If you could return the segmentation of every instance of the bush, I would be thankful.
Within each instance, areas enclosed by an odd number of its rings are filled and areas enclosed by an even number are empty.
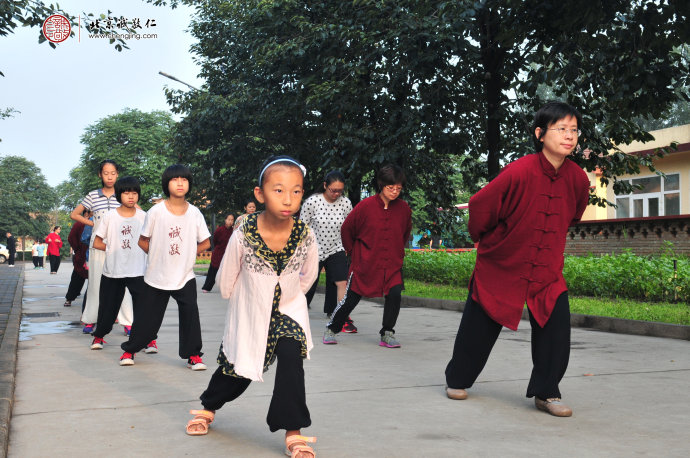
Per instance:
[[[420,251],[407,251],[404,263],[404,277],[414,279],[430,283],[437,283],[460,286],[465,286],[469,283],[476,259],[476,251],[466,252]]]
[[[668,249],[663,255],[646,257],[634,255],[629,250],[619,255],[589,256],[565,256],[564,276],[571,295],[633,299],[651,301],[682,301],[686,302],[690,300],[690,257],[677,255]],[[404,277],[429,283],[444,284],[464,287],[469,283],[476,259],[476,252],[447,253],[443,252],[408,252],[404,264]],[[674,275],[674,259],[677,260],[677,270]]]

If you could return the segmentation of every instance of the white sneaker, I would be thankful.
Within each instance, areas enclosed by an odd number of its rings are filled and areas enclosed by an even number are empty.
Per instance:
[[[188,359],[187,364],[190,369],[194,371],[199,371],[208,369],[207,368],[207,367],[203,362],[201,357],[197,355],[193,355],[195,356],[192,356]]]

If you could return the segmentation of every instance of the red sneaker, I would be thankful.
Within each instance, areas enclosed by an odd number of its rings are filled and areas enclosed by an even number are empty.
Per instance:
[[[124,352],[120,359],[119,365],[124,366],[129,366],[134,365],[134,355],[130,353],[126,352]]]
[[[145,353],[149,354],[158,353],[158,349],[157,345],[156,340],[152,340],[147,346],[145,350]]]
[[[190,369],[194,371],[206,370],[207,366],[203,363],[201,356],[198,355],[194,355],[189,358],[187,364]]]
[[[94,338],[90,347],[93,350],[98,350],[103,349],[103,344],[105,344],[106,343],[103,338],[95,337]]]

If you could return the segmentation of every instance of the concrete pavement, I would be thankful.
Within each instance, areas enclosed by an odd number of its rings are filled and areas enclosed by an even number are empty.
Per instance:
[[[379,304],[363,301],[352,315],[360,333],[338,336],[339,344],[326,347],[319,342],[327,319],[319,312],[324,297],[316,294],[310,318],[315,347],[305,364],[307,399],[314,424],[302,433],[319,437],[314,449],[319,457],[585,456],[687,456],[690,452],[688,429],[690,422],[690,341],[616,334],[574,328],[570,366],[561,386],[565,401],[575,410],[572,418],[555,418],[537,410],[524,395],[531,368],[529,321],[523,321],[518,332],[503,330],[486,368],[464,402],[445,398],[443,372],[450,354],[461,315],[454,311],[425,308],[403,308],[396,331],[403,348],[388,349],[377,346],[382,309]],[[119,367],[120,344],[125,338],[117,325],[102,351],[90,351],[91,336],[82,334],[79,322],[81,297],[69,309],[62,306],[72,267],[64,262],[57,276],[44,271],[25,270],[23,290],[23,326],[17,352],[17,372],[9,445],[9,457],[69,456],[136,457],[219,456],[282,457],[282,433],[269,433],[265,420],[273,385],[275,366],[266,374],[264,383],[253,383],[241,398],[219,411],[207,437],[191,437],[183,433],[190,409],[199,407],[198,396],[205,388],[213,370],[224,323],[226,303],[215,289],[199,298],[207,371],[191,372],[177,355],[178,327],[176,304],[171,300],[158,340],[160,353],[155,355],[137,354],[133,367]]]

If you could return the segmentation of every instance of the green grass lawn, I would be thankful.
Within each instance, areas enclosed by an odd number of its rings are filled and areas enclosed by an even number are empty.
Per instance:
[[[633,300],[585,297],[569,297],[570,307],[572,313],[647,321],[653,321],[685,325],[690,325],[690,306],[684,303],[648,302],[641,302]],[[409,296],[465,301],[468,293],[467,288],[463,288],[440,284],[425,283],[421,281],[406,279],[404,295]],[[324,275],[321,275],[320,284],[325,284]]]
[[[571,312],[579,314],[602,316],[645,321],[652,321],[684,325],[690,325],[690,306],[684,303],[652,302],[643,302],[626,299],[617,299],[586,297],[575,297],[569,298]],[[467,288],[438,284],[427,283],[415,280],[406,279],[404,295],[409,296],[464,301],[468,293]],[[207,267],[197,265],[194,270],[197,275],[206,275]],[[319,285],[325,285],[325,275],[321,274],[319,281]]]

